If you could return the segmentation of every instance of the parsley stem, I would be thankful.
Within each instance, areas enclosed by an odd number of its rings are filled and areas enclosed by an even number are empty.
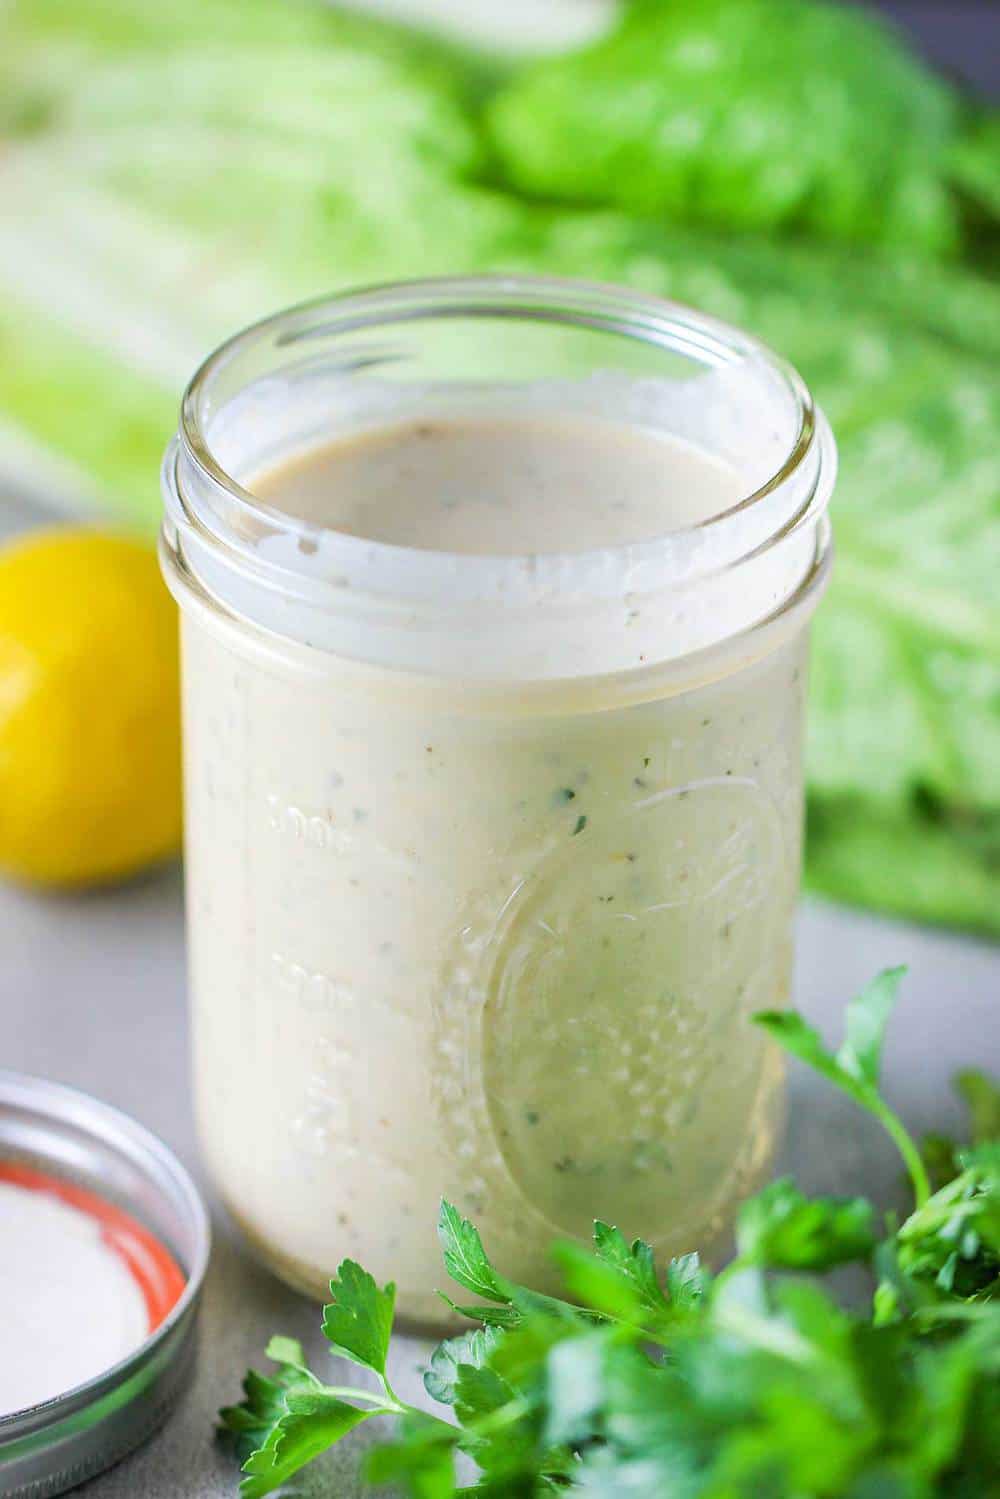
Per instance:
[[[501,1429],[521,1419],[531,1408],[529,1401],[524,1397],[519,1397],[494,1410],[485,1417],[471,1424],[469,1429],[479,1436]]]
[[[407,1409],[389,1390],[385,1393],[372,1391],[359,1387],[345,1387],[323,1386],[324,1393],[336,1398],[367,1402],[389,1414],[403,1414]]]
[[[914,1191],[915,1204],[918,1209],[924,1206],[932,1194],[929,1178],[918,1148],[899,1118],[879,1100],[878,1107],[874,1110],[896,1145],[905,1163]]]
[[[401,1404],[392,1387],[384,1370],[379,1375],[380,1382],[382,1386],[385,1400],[398,1406]]]

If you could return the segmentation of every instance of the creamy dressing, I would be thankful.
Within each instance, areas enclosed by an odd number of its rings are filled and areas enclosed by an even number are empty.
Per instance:
[[[0,1181],[0,1415],[11,1414],[60,1395],[107,1370],[142,1343],[148,1333],[148,1315],[142,1291],[119,1255],[105,1242],[100,1221],[44,1192]]]
[[[741,491],[738,473],[684,441],[608,420],[575,416],[476,418],[458,420],[424,417],[382,428],[314,450],[254,480],[256,496],[285,513],[340,531],[393,545],[477,555],[508,555],[578,551],[648,540],[699,522],[734,505]]]
[[[502,702],[479,703],[474,680],[427,682],[285,645],[276,655],[264,636],[185,615],[187,854],[197,1102],[205,1157],[235,1218],[281,1274],[317,1295],[344,1254],[397,1284],[404,1317],[440,1322],[442,1273],[433,1224],[442,1194],[475,1218],[504,1272],[543,1287],[552,1281],[548,1245],[557,1234],[586,1234],[597,1215],[669,1252],[713,1247],[742,1196],[768,1168],[780,1114],[780,1065],[748,1015],[787,1000],[801,825],[801,721],[805,635],[791,631],[768,651],[706,656],[697,675],[649,689],[624,706],[606,677],[582,680],[571,694],[506,687]],[[719,514],[742,492],[736,472],[685,442],[608,421],[520,415],[500,420],[421,418],[328,444],[258,476],[251,487],[272,508],[386,543],[475,554],[570,551],[644,540]],[[743,603],[736,579],[727,609],[737,630]],[[593,626],[582,613],[577,628],[583,655]]]

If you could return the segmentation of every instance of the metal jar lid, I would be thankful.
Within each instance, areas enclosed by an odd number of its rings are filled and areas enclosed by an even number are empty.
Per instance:
[[[172,1254],[187,1283],[170,1311],[138,1347],[105,1372],[55,1398],[0,1418],[0,1493],[7,1499],[47,1499],[87,1480],[115,1463],[151,1435],[169,1412],[193,1368],[197,1310],[210,1248],[209,1219],[193,1180],[157,1137],[119,1111],[75,1090],[42,1079],[0,1070],[0,1166],[41,1172],[73,1188],[82,1189],[125,1212]]]

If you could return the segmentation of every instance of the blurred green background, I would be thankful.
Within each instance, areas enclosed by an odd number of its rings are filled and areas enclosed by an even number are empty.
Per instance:
[[[613,13],[596,0],[511,0],[503,27],[458,0],[421,1],[431,31],[300,0],[0,0],[0,468],[9,496],[27,490],[56,507],[101,514],[152,534],[158,518],[157,468],[185,379],[214,342],[263,312],[353,283],[470,269],[530,269],[619,281],[678,298],[755,330],[800,367],[828,411],[841,447],[836,580],[816,625],[809,760],[809,883],[831,896],[906,914],[1000,933],[1000,113],[919,56],[900,33],[863,8],[801,0],[632,0]]]

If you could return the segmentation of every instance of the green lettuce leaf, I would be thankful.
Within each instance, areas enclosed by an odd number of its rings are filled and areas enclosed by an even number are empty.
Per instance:
[[[268,0],[177,0],[153,9],[107,0],[84,6],[53,0],[16,0],[5,8],[0,67],[0,181],[5,207],[0,247],[0,427],[0,458],[25,441],[70,462],[124,514],[151,528],[158,516],[157,459],[174,426],[180,390],[207,347],[268,310],[357,283],[479,264],[520,209],[495,194],[464,184],[481,162],[482,147],[467,106],[468,78],[445,51],[407,33],[347,17],[311,0],[276,6]]]
[[[849,6],[784,0],[631,0],[616,31],[581,50],[535,64],[500,89],[488,112],[490,135],[508,181],[521,191],[567,202],[610,204],[637,214],[739,230],[808,232],[824,239],[906,246],[930,252],[951,251],[959,238],[957,215],[946,185],[947,153],[956,131],[956,104],[949,89],[917,61],[886,24]]]
[[[971,844],[945,824],[912,812],[884,815],[860,793],[850,799],[811,797],[808,817],[806,883],[815,893],[855,905],[877,909],[899,917],[968,927],[1000,935],[997,893],[1000,876],[1000,819],[982,818],[982,840]]]
[[[977,206],[984,217],[995,227],[1000,224],[1000,112],[993,111],[977,115],[967,129],[955,143],[950,159],[952,177],[958,186]]]
[[[146,376],[111,349],[105,348],[46,316],[41,309],[18,301],[8,289],[0,300],[0,468],[25,469],[32,489],[50,483],[59,488],[59,500],[93,495],[121,521],[151,532],[161,513],[157,459],[176,420],[179,388]]]

